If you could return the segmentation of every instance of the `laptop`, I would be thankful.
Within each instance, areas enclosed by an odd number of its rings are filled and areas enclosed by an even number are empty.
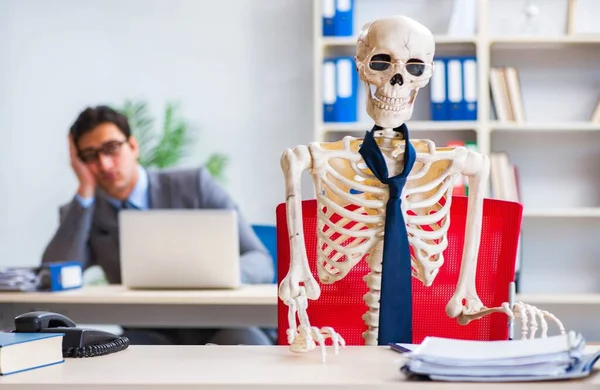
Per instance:
[[[156,209],[154,210],[120,210],[119,217],[120,261],[122,285],[132,289],[228,289],[240,287],[241,281],[237,211],[225,209]]]

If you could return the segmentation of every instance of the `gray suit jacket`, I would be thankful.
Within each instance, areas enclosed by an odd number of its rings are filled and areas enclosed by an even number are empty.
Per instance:
[[[81,260],[84,264],[84,268],[98,264],[103,270],[109,283],[116,284],[121,283],[119,248],[119,236],[117,210],[97,191],[93,205],[84,209],[75,197],[69,204],[60,207],[60,225],[43,253],[42,263],[70,260]],[[231,198],[204,168],[194,169],[159,171],[148,171],[149,209],[182,209],[217,208],[238,209]],[[274,272],[272,261],[268,251],[238,210],[242,283],[269,283],[273,280]]]

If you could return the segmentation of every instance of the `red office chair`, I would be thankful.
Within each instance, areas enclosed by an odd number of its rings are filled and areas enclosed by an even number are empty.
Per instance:
[[[446,316],[445,307],[456,287],[462,257],[467,209],[467,197],[454,195],[450,212],[450,227],[448,233],[448,246],[444,253],[445,261],[432,285],[425,288],[418,279],[412,278],[413,308],[413,343],[419,343],[427,336],[432,336],[478,340],[504,340],[508,338],[507,317],[501,313],[495,313],[465,325],[459,325],[456,320]],[[486,307],[495,307],[508,300],[509,284],[514,278],[515,264],[521,224],[522,204],[494,199],[484,199],[482,232],[477,269],[476,285],[478,295]],[[362,296],[369,291],[362,277],[369,272],[366,262],[362,260],[348,274],[345,278],[333,284],[321,284],[321,297],[315,301],[309,300],[308,313],[312,326],[332,326],[345,340],[347,345],[364,345],[362,334],[366,329],[362,316],[367,310]],[[302,201],[303,224],[308,260],[314,276],[317,281],[316,266],[317,239],[316,235],[317,217],[316,199]],[[276,211],[278,274],[278,282],[285,277],[289,268],[289,238],[286,220],[286,204],[278,204]],[[278,299],[278,344],[287,345],[286,331],[288,307]]]

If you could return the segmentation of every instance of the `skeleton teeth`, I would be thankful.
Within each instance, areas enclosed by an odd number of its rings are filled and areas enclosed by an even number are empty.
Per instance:
[[[402,111],[407,108],[406,99],[399,98],[397,99],[386,98],[385,99],[384,97],[373,100],[376,106],[381,109],[389,111],[398,112]],[[390,99],[391,101],[395,101],[399,103],[400,104],[389,105],[391,104],[385,104],[383,101],[386,99]]]
[[[389,109],[391,110],[393,108],[387,108],[385,107],[394,106],[400,106],[405,104],[410,101],[411,102],[412,102],[413,96],[410,97],[412,98],[399,98],[389,97],[378,94],[375,94],[375,99],[378,103],[378,107],[385,109]],[[397,111],[395,108],[392,110]]]

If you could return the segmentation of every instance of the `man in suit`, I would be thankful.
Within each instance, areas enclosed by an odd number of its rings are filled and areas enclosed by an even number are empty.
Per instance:
[[[138,145],[125,116],[106,106],[88,107],[82,111],[70,129],[69,140],[71,166],[79,182],[77,191],[70,203],[60,208],[60,225],[44,251],[42,263],[79,259],[84,263],[84,268],[94,265],[100,266],[111,284],[121,284],[118,233],[118,213],[123,208],[149,209],[168,208],[216,208],[237,209],[236,205],[229,195],[218,185],[205,168],[149,172],[138,164]],[[257,328],[238,329],[126,329],[125,334],[133,344],[268,344],[271,340]],[[240,213],[238,213],[242,283],[271,283],[275,271],[269,253]]]

